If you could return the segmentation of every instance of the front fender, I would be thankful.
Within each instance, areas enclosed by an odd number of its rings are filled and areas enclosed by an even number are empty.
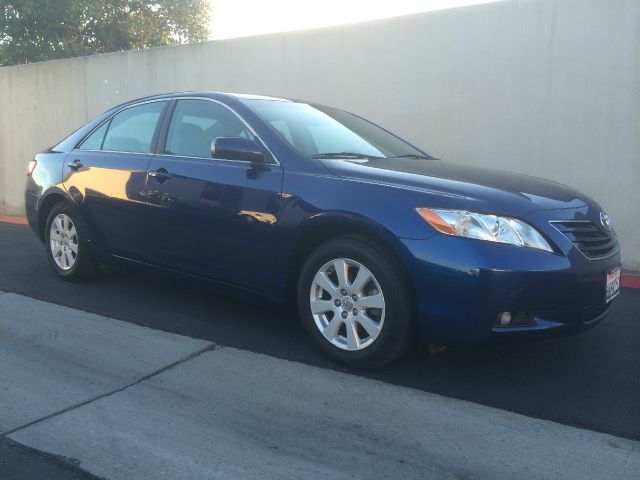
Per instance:
[[[407,188],[395,185],[387,185],[321,174],[308,174],[301,172],[286,172],[283,185],[280,227],[285,231],[291,231],[304,226],[309,220],[328,216],[339,217],[345,221],[363,224],[386,235],[410,239],[426,239],[436,234],[435,230],[416,213],[415,208],[422,206],[437,206],[441,208],[459,208],[453,199],[430,192]]]
[[[435,235],[435,231],[414,211],[417,206],[434,204],[435,200],[422,193],[335,177],[330,175],[299,173],[285,173],[278,226],[278,265],[276,294],[285,295],[291,286],[292,265],[298,265],[310,249],[335,236],[353,233],[361,233],[378,240],[405,265],[410,256],[401,238],[426,239]]]

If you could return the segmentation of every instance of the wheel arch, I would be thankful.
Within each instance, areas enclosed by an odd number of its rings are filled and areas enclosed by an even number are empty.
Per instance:
[[[405,260],[408,253],[402,243],[392,233],[387,231],[383,226],[373,222],[359,221],[350,217],[336,216],[334,217],[323,217],[306,226],[303,233],[293,242],[286,262],[285,283],[285,298],[294,298],[301,269],[307,257],[322,244],[336,238],[348,236],[355,236],[377,248],[385,251],[398,267],[410,287],[411,295],[414,295],[411,279]]]
[[[64,190],[54,188],[41,198],[38,210],[38,218],[37,233],[42,242],[46,237],[46,232],[45,232],[47,220],[52,209],[59,203],[65,203],[71,208],[79,220],[81,225],[78,227],[84,227],[84,221],[80,213],[77,205]]]

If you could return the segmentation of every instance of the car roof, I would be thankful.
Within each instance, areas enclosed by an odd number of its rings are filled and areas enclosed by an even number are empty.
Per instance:
[[[239,100],[266,100],[288,102],[294,101],[295,100],[285,98],[262,95],[255,94],[235,93],[208,91],[182,91],[178,92],[174,92],[148,96],[131,100],[122,104],[122,106],[143,101],[167,98],[182,97],[187,96],[192,97],[215,98],[221,99],[232,98]]]

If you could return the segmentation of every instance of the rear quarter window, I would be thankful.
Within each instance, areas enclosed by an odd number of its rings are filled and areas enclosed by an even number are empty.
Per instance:
[[[81,150],[101,150],[105,134],[108,128],[109,122],[105,122],[102,126],[92,132],[82,143],[78,148]]]

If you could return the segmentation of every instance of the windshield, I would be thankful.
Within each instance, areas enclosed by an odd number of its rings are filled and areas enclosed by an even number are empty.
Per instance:
[[[376,157],[385,158],[410,156],[424,158],[432,158],[402,140],[369,122],[345,111],[323,106],[314,106],[302,103],[272,100],[252,99],[244,101],[286,141],[302,155],[311,158],[367,158]]]

